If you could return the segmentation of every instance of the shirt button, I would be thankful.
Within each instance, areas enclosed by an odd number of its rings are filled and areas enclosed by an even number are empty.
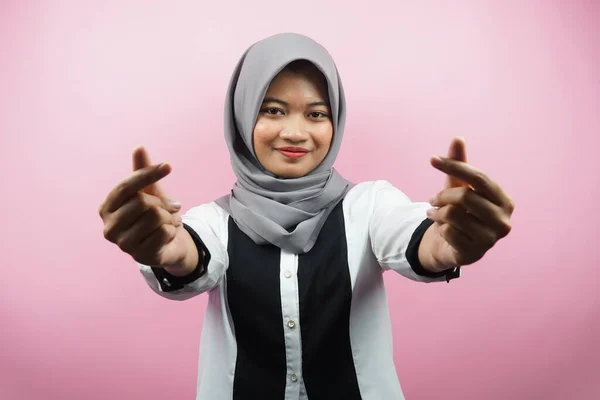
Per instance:
[[[287,325],[290,329],[294,329],[296,325],[295,321],[291,320],[289,320],[287,324]]]
[[[292,273],[290,271],[286,271],[284,275],[286,279],[287,277],[288,279],[292,277]]]
[[[298,380],[298,378],[296,374],[291,374],[290,376],[290,380],[293,382],[297,382]]]

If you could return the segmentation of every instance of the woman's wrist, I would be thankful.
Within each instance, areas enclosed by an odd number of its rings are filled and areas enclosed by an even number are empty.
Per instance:
[[[199,262],[199,256],[198,249],[191,236],[186,230],[186,235],[185,235],[187,244],[186,248],[188,249],[181,263],[175,265],[164,267],[165,271],[170,274],[174,276],[181,277],[186,276],[194,272],[198,266]]]

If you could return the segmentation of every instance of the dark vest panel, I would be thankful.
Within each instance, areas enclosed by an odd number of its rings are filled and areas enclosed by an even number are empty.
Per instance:
[[[227,272],[227,296],[237,342],[237,356],[233,392],[233,398],[237,400],[253,400],[257,399],[280,400],[285,397],[286,375],[286,358],[280,294],[280,248],[270,245],[258,246],[238,228],[231,217],[228,224],[229,228],[228,250],[229,264]]]
[[[326,221],[314,246],[311,251],[300,256],[298,270],[300,300],[300,322],[302,337],[303,359],[303,376],[309,400],[329,400],[334,399],[355,400],[361,398],[352,356],[349,332],[349,323],[352,294],[351,281],[348,265],[344,218],[342,204],[339,204]]]

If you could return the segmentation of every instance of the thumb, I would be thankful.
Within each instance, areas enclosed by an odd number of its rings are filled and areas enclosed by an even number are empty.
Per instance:
[[[466,145],[464,137],[455,137],[452,141],[449,148],[447,156],[449,160],[450,159],[459,161],[467,163]],[[464,186],[468,186],[467,184],[456,178],[448,175],[446,179],[445,188],[459,187]]]
[[[151,161],[149,155],[146,150],[144,146],[137,146],[133,151],[133,155],[132,159],[133,165],[133,171],[138,171],[136,170],[142,169],[151,165]]]
[[[180,203],[169,198],[159,182],[156,182],[142,189],[142,192],[155,196],[161,199],[167,210],[171,212],[176,212],[180,207]],[[133,171],[136,171],[148,167],[152,165],[149,154],[143,146],[141,146],[134,149],[132,157]]]

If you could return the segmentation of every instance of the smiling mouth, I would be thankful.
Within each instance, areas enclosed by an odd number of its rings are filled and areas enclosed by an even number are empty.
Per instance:
[[[307,149],[295,147],[283,147],[281,148],[277,148],[276,150],[278,151],[286,157],[291,158],[297,159],[302,157],[309,153]]]

